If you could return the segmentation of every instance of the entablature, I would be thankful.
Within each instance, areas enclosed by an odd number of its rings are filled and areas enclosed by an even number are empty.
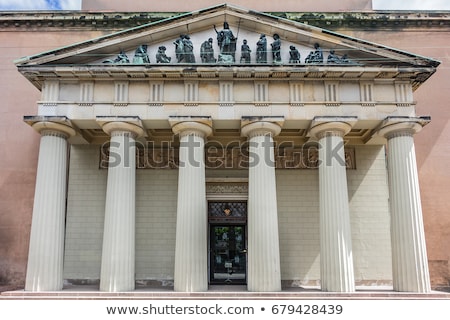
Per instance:
[[[274,81],[279,80],[299,80],[303,81],[326,80],[336,80],[340,81],[359,80],[363,81],[372,80],[398,80],[411,82],[413,89],[417,87],[435,71],[435,67],[380,67],[342,66],[334,66],[320,65],[296,67],[288,66],[268,66],[262,67],[258,65],[233,66],[197,65],[185,64],[187,65],[163,66],[158,65],[136,66],[111,65],[105,66],[69,66],[65,67],[33,66],[20,66],[19,70],[25,77],[41,90],[44,81],[53,80],[59,81],[68,80],[90,81],[101,80],[128,80],[132,81],[153,80],[167,81],[176,80],[231,80],[235,81],[252,79],[256,80],[269,79]]]

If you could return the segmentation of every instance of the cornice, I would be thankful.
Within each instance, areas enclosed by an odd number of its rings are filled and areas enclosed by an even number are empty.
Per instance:
[[[305,66],[281,66],[261,67],[257,65],[247,66],[187,65],[163,66],[156,64],[145,66],[132,65],[128,66],[120,65],[91,65],[69,66],[21,66],[17,69],[31,82],[37,87],[41,89],[43,81],[50,79],[59,80],[136,80],[140,81],[157,79],[166,81],[175,80],[201,80],[224,79],[224,73],[227,79],[234,80],[270,80],[311,81],[318,80],[373,80],[410,81],[414,90],[435,72],[435,67],[393,67],[389,68],[350,66],[329,66],[325,65]]]
[[[77,30],[90,31],[116,31],[166,19],[182,14],[171,12],[105,12],[41,11],[28,11],[24,12],[0,12],[0,31],[44,31],[48,30],[57,31]],[[271,15],[301,23],[332,30],[356,29],[362,30],[450,30],[450,11],[418,12],[391,11],[387,12],[342,12],[332,13],[310,12],[270,12]]]
[[[450,26],[450,11],[444,11],[427,12],[419,11],[412,12],[398,11],[378,11],[376,12],[360,12],[316,13],[311,12],[307,13],[296,13],[292,12],[282,13],[281,17],[291,20],[331,30],[355,29],[360,30],[403,30],[407,29],[411,30],[432,29],[448,29]],[[272,13],[275,15],[280,16],[280,13]]]

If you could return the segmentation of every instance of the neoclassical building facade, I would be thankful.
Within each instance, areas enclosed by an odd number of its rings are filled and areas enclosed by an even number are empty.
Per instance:
[[[145,285],[173,286],[174,291],[201,292],[216,284],[245,284],[249,291],[278,291],[287,286],[319,286],[325,292],[353,292],[361,285],[392,285],[395,291],[424,293],[431,291],[413,136],[431,121],[428,116],[416,114],[413,94],[436,70],[440,62],[422,56],[263,13],[227,5],[218,5],[16,60],[17,69],[43,93],[34,114],[25,115],[24,121],[41,135],[25,289],[31,291],[62,290],[64,283],[98,283],[100,291],[121,292]]]

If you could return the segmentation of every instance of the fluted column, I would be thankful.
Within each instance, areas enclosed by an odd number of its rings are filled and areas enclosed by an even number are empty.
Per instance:
[[[109,121],[102,119],[102,129],[111,136],[110,144],[105,213],[100,282],[100,290],[111,292],[130,291],[135,289],[135,194],[136,182],[135,172],[136,168],[135,139],[143,134],[143,130],[138,121],[133,123],[113,119]]]
[[[42,121],[37,122],[32,125],[41,135],[36,182],[30,240],[25,289],[27,291],[57,291],[63,289],[63,266],[65,223],[65,202],[66,198],[68,146],[67,139],[76,133],[68,123],[60,123],[48,121]]]
[[[393,265],[393,285],[395,291],[427,293],[431,291],[423,222],[420,194],[413,135],[420,130],[425,123],[413,120],[407,121],[401,121],[394,124],[387,120],[384,126],[380,129],[379,134],[387,138],[389,190],[390,200],[391,223],[392,259]]]
[[[193,292],[208,291],[207,247],[207,217],[204,156],[204,150],[205,138],[212,133],[211,120],[207,118],[198,119],[187,117],[174,117],[170,120],[174,134],[180,135],[178,191],[176,237],[174,279],[174,291]]]
[[[249,153],[250,161],[249,166],[248,221],[248,269],[247,286],[249,291],[270,292],[281,291],[280,249],[279,243],[276,185],[273,136],[279,135],[284,118],[277,119],[273,118],[267,119],[263,118],[243,125],[241,129],[242,135],[249,138]]]
[[[343,136],[350,131],[351,126],[348,122],[334,121],[325,121],[311,128],[310,133],[319,140],[319,187],[320,209],[320,238],[321,260],[321,287],[322,291],[339,292],[353,292],[355,289],[350,220],[347,185],[346,170],[344,150]]]

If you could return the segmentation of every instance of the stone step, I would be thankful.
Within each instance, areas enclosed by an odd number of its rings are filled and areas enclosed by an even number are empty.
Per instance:
[[[398,292],[378,288],[357,288],[356,292],[350,293],[323,292],[318,289],[312,288],[308,289],[302,288],[287,288],[280,292],[247,292],[245,286],[213,286],[206,292],[187,293],[183,292],[175,292],[170,288],[138,288],[136,291],[111,293],[98,291],[98,286],[74,286],[61,291],[43,292],[31,292],[22,290],[6,291],[1,293],[0,299],[37,299],[41,300],[50,299],[69,299],[92,300],[99,299],[103,300],[107,299],[116,300],[141,300],[145,299],[160,300],[271,300],[275,299],[280,300],[356,300],[390,299],[394,300],[411,299],[425,300],[432,299],[450,299],[450,293],[438,291],[433,291],[430,293],[412,293]]]

